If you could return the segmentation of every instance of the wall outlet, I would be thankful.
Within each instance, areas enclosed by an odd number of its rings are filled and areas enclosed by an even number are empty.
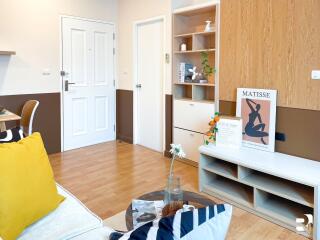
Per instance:
[[[285,142],[286,140],[286,135],[284,133],[276,132],[275,135],[275,139],[278,141],[280,141]]]
[[[320,80],[320,70],[313,70],[311,73],[311,79],[316,80]]]

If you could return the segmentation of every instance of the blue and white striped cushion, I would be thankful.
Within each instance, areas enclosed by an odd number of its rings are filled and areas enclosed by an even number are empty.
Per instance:
[[[23,132],[21,128],[20,127],[17,127],[10,129],[3,132],[0,132],[0,143],[4,143],[17,142],[22,139],[23,139]]]
[[[208,207],[186,212],[177,212],[174,216],[166,217],[156,221],[148,223],[132,231],[125,234],[117,233],[112,233],[110,236],[110,240],[192,240],[221,240],[225,239],[232,215],[232,206],[227,204],[218,204],[220,205],[208,206]]]

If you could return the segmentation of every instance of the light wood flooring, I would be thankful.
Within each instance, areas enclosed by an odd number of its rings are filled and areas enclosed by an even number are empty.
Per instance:
[[[169,160],[160,153],[142,147],[121,142],[111,142],[51,155],[50,158],[56,180],[60,184],[76,196],[91,210],[104,219],[126,209],[131,200],[147,192],[163,189],[165,185],[165,182],[169,167]],[[272,239],[290,240],[307,239],[288,230],[238,208],[234,207],[232,220],[227,239],[231,240]],[[191,166],[180,162],[175,162],[175,174],[181,177],[183,189],[197,192],[198,186],[197,168]],[[212,198],[218,203],[223,201]]]

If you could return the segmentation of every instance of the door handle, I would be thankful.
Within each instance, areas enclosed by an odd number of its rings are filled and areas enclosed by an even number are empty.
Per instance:
[[[140,84],[136,84],[136,88],[141,88],[143,86]]]
[[[70,82],[67,80],[65,80],[65,90],[66,92],[69,91],[69,85],[74,85],[75,83]]]

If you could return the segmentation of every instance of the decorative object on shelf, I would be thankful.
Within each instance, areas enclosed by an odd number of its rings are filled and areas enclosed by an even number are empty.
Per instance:
[[[179,82],[184,83],[182,82],[187,82],[189,79],[191,82],[192,77],[192,73],[190,73],[189,69],[193,69],[193,65],[188,63],[182,62],[181,62],[179,66]]]
[[[195,65],[192,69],[188,69],[190,70],[188,71],[192,73],[192,80],[196,80],[197,76],[199,76],[199,74],[196,70],[197,68]]]
[[[209,76],[215,72],[214,68],[209,65],[208,53],[206,52],[202,52],[200,53],[201,57],[202,72],[203,78],[207,80]]]
[[[204,22],[206,22],[206,24],[204,32],[212,32],[213,30],[212,24],[211,26],[212,21],[208,20]]]
[[[180,179],[179,177],[175,177],[173,172],[173,168],[174,162],[176,158],[177,157],[182,159],[186,156],[180,144],[170,144],[171,148],[170,152],[172,156],[170,167],[170,170],[165,191],[165,198],[164,200],[166,204],[171,202],[173,201],[177,201],[182,200],[183,194],[183,192],[181,188]]]
[[[205,133],[206,138],[205,139],[204,141],[205,145],[209,145],[210,142],[213,143],[216,141],[216,133],[218,132],[217,123],[218,123],[220,119],[219,114],[219,112],[216,112],[214,118],[213,116],[209,123],[210,128],[208,132]]]
[[[183,43],[182,43],[180,47],[180,51],[187,51],[187,44]]]
[[[238,149],[241,147],[242,141],[242,119],[237,117],[233,117],[221,116],[219,121],[217,123],[217,128],[220,130],[216,132],[216,146],[219,147],[226,147]]]
[[[277,91],[275,90],[256,89],[242,88],[237,88],[237,117],[241,117],[243,121],[242,128],[242,134],[243,146],[250,147],[258,149],[267,151],[274,152],[275,142],[275,133],[276,111],[276,103]]]

